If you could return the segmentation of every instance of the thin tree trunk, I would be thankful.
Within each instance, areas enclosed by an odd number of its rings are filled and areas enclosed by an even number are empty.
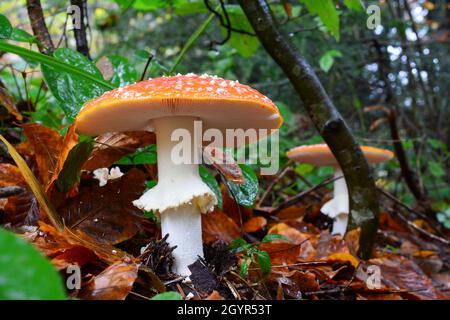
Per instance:
[[[47,54],[51,54],[55,49],[50,35],[46,25],[41,4],[40,0],[27,0],[27,10],[31,25],[33,33],[39,41],[38,48],[41,53]]]
[[[364,259],[370,258],[377,231],[379,208],[377,192],[370,168],[358,144],[352,135],[348,127],[328,96],[312,68],[285,36],[280,32],[268,5],[264,0],[238,0],[263,46],[282,69],[303,101],[306,109],[317,129],[334,154],[342,169],[349,189],[350,211],[349,228],[361,227],[359,256]]]
[[[88,44],[86,32],[86,26],[84,20],[86,13],[86,0],[71,0],[70,2],[71,4],[80,8],[80,17],[78,17],[80,19],[79,24],[79,29],[76,25],[76,23],[73,23],[74,27],[74,34],[76,43],[77,51],[81,53],[90,59],[89,49]],[[73,16],[71,21],[75,21],[77,17]]]

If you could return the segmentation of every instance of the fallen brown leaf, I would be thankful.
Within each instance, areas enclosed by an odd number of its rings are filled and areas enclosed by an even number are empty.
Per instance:
[[[438,297],[431,281],[414,262],[401,256],[388,254],[383,257],[369,260],[367,263],[379,266],[381,271],[382,281],[386,286],[394,290],[397,290],[408,291],[401,294],[403,297],[422,300],[435,299]]]
[[[141,224],[141,211],[132,204],[132,201],[140,197],[145,189],[145,183],[146,175],[141,171],[137,169],[130,169],[123,177],[108,182],[106,186],[102,187],[95,185],[81,189],[78,195],[66,201],[63,207],[59,208],[60,214],[69,228],[82,231],[100,243],[116,244],[132,237],[140,230]]]
[[[243,226],[244,231],[248,233],[252,233],[258,231],[262,229],[267,225],[267,221],[264,217],[260,216],[255,216],[257,217],[254,217],[245,222],[245,223]]]
[[[137,277],[138,269],[137,263],[118,262],[110,266],[91,280],[87,285],[83,287],[79,295],[80,299],[93,300],[124,300],[130,292]]]
[[[116,161],[120,159],[127,154],[135,152],[137,148],[144,147],[148,145],[153,144],[156,142],[155,134],[147,131],[134,131],[130,132],[124,132],[106,133],[98,136],[95,140],[95,145],[90,157],[83,166],[84,170],[92,171],[98,168],[107,167],[111,166]]]
[[[21,125],[29,142],[29,146],[33,151],[37,165],[40,180],[43,186],[46,187],[54,173],[61,153],[63,142],[63,137],[55,130],[36,123],[30,123]]]
[[[207,244],[220,240],[230,243],[233,240],[240,237],[240,232],[238,227],[234,221],[224,213],[217,209],[211,213],[206,214],[202,215],[202,219],[203,241]]]

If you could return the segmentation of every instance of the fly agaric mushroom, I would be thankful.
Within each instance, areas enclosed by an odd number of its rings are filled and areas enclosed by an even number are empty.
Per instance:
[[[172,135],[176,129],[187,130],[191,138],[189,152],[192,159],[201,152],[199,147],[206,144],[194,130],[194,120],[201,120],[203,129],[213,129],[223,134],[228,129],[256,129],[259,134],[259,129],[277,129],[281,126],[282,118],[278,109],[271,100],[252,88],[234,81],[225,80],[216,76],[187,74],[168,77],[160,77],[115,89],[85,104],[76,119],[77,132],[90,135],[96,135],[108,132],[147,130],[155,132],[157,137],[157,146],[158,184],[132,203],[145,211],[153,211],[160,214],[162,234],[170,234],[168,241],[171,246],[177,246],[173,253],[174,257],[174,272],[187,276],[191,275],[188,266],[197,260],[198,256],[203,256],[203,250],[201,230],[201,213],[211,212],[217,203],[215,195],[202,180],[198,171],[198,162],[178,163],[173,162],[173,151],[178,142],[174,142]],[[239,139],[234,139],[219,147],[239,146]],[[257,139],[263,138],[262,133]]]
[[[348,224],[349,204],[349,199],[347,185],[340,167],[336,159],[329,148],[327,144],[318,144],[316,145],[306,145],[293,148],[286,153],[289,158],[297,162],[306,163],[318,166],[332,166],[334,170],[333,198],[322,206],[321,211],[334,220],[332,234],[339,234],[344,235]],[[393,153],[388,150],[367,146],[362,146],[361,148],[366,159],[370,163],[379,163],[387,161],[393,158]]]

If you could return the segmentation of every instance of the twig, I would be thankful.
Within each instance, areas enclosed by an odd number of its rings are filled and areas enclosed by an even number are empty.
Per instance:
[[[147,70],[154,56],[151,54],[150,53],[148,58],[142,74],[139,81],[143,81],[147,72]]]
[[[448,240],[433,234],[419,227],[415,224],[407,219],[401,212],[392,210],[393,209],[387,209],[387,211],[394,215],[396,215],[405,223],[411,228],[416,231],[432,239],[444,244],[448,246],[450,245],[450,241]]]
[[[226,8],[223,2],[223,0],[219,0],[221,5],[222,10],[227,21],[227,23],[225,23],[221,14],[215,9],[210,5],[209,0],[204,0],[205,5],[210,12],[214,13],[217,18],[219,18],[219,19],[221,26],[225,28],[231,33],[231,31],[234,32],[246,35],[253,36],[257,36],[254,33],[239,29],[237,29],[231,26]]]
[[[340,176],[342,177],[330,177],[325,180],[319,184],[309,189],[304,191],[299,194],[288,199],[273,210],[269,214],[274,215],[282,210],[295,204],[299,202],[311,193],[324,186],[331,182],[344,177]]]
[[[25,190],[25,189],[19,186],[8,186],[0,188],[0,199],[18,195],[24,192]]]
[[[274,178],[271,182],[261,197],[256,207],[260,207],[264,202],[267,197],[272,190],[275,185],[284,177],[287,173],[292,171],[292,168],[290,167],[291,161],[289,161],[286,165],[284,169],[280,172],[281,173]]]

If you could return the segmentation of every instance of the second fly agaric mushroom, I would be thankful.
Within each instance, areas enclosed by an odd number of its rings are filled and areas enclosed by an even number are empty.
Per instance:
[[[83,107],[76,119],[77,132],[90,135],[96,135],[108,132],[146,130],[155,132],[157,137],[158,184],[135,201],[134,205],[144,210],[157,212],[161,217],[162,235],[169,234],[168,243],[177,247],[174,251],[174,272],[186,276],[191,275],[188,266],[197,260],[198,256],[203,256],[203,250],[201,228],[201,213],[211,212],[217,203],[215,195],[202,180],[198,171],[198,163],[200,148],[203,144],[210,145],[211,141],[202,141],[202,133],[194,132],[194,120],[201,120],[203,130],[212,129],[216,132],[225,133],[227,129],[278,129],[283,121],[277,108],[270,99],[248,86],[214,76],[189,74],[169,77],[160,77],[115,89],[104,94],[100,97],[90,101]],[[190,137],[187,150],[189,161],[180,163],[174,160],[179,142],[179,137],[173,137],[177,128],[179,133],[188,133]],[[222,148],[231,146],[239,140],[226,141]]]
[[[334,169],[334,175],[333,198],[322,206],[321,211],[334,220],[332,234],[339,234],[344,235],[348,224],[349,204],[349,199],[347,185],[340,167],[336,159],[329,148],[327,144],[318,144],[316,145],[306,145],[297,147],[290,150],[286,153],[289,159],[302,163],[306,163],[318,166],[332,166]],[[362,146],[361,148],[366,158],[369,163],[380,163],[392,159],[393,155],[392,151],[368,146]]]

